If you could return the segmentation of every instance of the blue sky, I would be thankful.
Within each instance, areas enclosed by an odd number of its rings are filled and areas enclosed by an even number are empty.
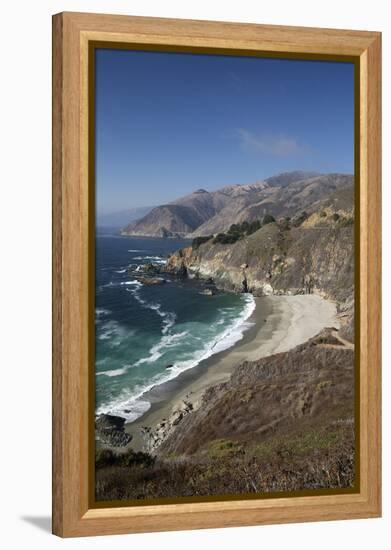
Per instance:
[[[212,190],[228,184],[249,183],[282,172],[296,169],[350,173],[354,172],[354,66],[348,63],[324,62],[99,49],[96,53],[96,157],[97,213],[106,213],[134,207],[162,204],[200,188]]]

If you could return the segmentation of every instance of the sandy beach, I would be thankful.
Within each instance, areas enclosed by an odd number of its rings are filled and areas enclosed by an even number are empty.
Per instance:
[[[190,402],[195,409],[199,406],[202,395],[206,388],[227,380],[235,367],[244,361],[253,361],[272,354],[286,351],[304,342],[315,335],[325,327],[339,327],[335,304],[313,294],[311,295],[282,296],[272,296],[256,298],[256,308],[248,321],[252,325],[239,342],[231,348],[212,356],[195,367],[182,373],[176,378],[164,384],[155,387],[144,397],[151,402],[151,407],[142,417],[131,423],[126,424],[126,431],[133,436],[131,447],[138,451],[144,448],[144,441],[141,435],[141,428],[147,426],[153,428],[165,419],[169,418],[176,409],[183,407],[183,401]]]

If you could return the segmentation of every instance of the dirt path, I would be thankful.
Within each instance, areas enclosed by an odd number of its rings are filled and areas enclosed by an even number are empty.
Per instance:
[[[354,344],[343,338],[338,334],[338,331],[332,331],[332,333],[331,333],[334,338],[340,342],[340,344],[319,344],[317,345],[324,348],[333,349],[339,349],[344,348],[354,350]]]

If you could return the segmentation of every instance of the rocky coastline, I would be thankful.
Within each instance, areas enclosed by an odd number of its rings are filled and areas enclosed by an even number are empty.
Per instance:
[[[296,227],[289,225],[282,219],[263,227],[255,233],[231,245],[217,244],[211,239],[197,247],[191,246],[179,250],[169,257],[164,268],[166,273],[176,277],[208,281],[221,290],[240,293],[247,292],[256,296],[317,294],[328,300],[336,301],[341,321],[343,334],[353,341],[354,335],[354,230],[352,225],[341,224],[317,225],[306,224]]]
[[[188,206],[166,206],[155,210],[141,223],[127,229],[127,235],[138,229],[165,226],[175,213],[180,229],[195,237],[192,244],[175,252],[160,264],[147,264],[129,272],[142,284],[153,285],[176,279],[198,285],[202,294],[213,296],[217,292],[251,293],[257,300],[269,300],[273,306],[265,317],[258,314],[252,339],[240,343],[203,365],[203,372],[184,375],[184,383],[171,393],[166,389],[160,404],[158,398],[143,417],[127,425],[124,419],[102,415],[95,420],[99,447],[112,453],[97,474],[101,494],[106,498],[133,498],[141,492],[144,497],[280,491],[308,489],[352,487],[355,479],[354,336],[354,268],[355,264],[353,187],[351,176],[331,175],[326,177],[312,177],[307,184],[290,182],[276,190],[273,182],[245,190],[246,219],[240,219],[240,209],[236,213],[235,223],[229,226],[227,213],[233,202],[203,221],[195,217],[188,224]],[[146,461],[145,466],[126,469],[115,457],[127,452],[142,454],[137,460]],[[207,200],[203,190],[191,202]],[[265,199],[265,192],[273,192],[274,204]],[[250,192],[262,200],[246,199]],[[237,190],[230,189],[236,202]],[[116,468],[122,468],[120,480]]]
[[[179,250],[167,258],[165,264],[148,263],[139,267],[137,272],[131,271],[132,275],[143,284],[153,285],[166,283],[166,277],[197,282],[200,286],[200,293],[212,295],[220,290],[241,293],[246,292],[258,297],[265,296],[289,296],[315,294],[336,303],[340,327],[339,336],[352,342],[354,337],[353,282],[352,264],[353,260],[352,227],[322,227],[321,231],[314,227],[287,228],[286,223],[279,221],[267,225],[249,237],[231,245],[221,245],[208,241],[195,248],[191,246]],[[178,427],[187,416],[198,408],[199,403],[192,402],[188,396],[156,425],[142,426],[141,435],[148,452],[156,453],[161,445]],[[97,425],[97,435],[101,445],[117,448],[128,447],[133,437],[127,438],[120,418],[115,425],[111,418],[97,419],[102,425]]]
[[[96,417],[95,422],[95,437],[97,442],[101,447],[104,446],[116,448],[125,448],[132,442],[132,435],[126,432],[125,431],[125,419],[121,417],[109,414],[101,414]]]

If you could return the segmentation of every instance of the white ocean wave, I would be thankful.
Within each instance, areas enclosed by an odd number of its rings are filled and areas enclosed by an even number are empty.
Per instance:
[[[166,312],[161,309],[161,304],[157,303],[151,303],[141,297],[138,292],[132,292],[134,297],[140,304],[140,305],[146,309],[149,309],[153,311],[163,319],[162,324],[163,325],[162,332],[164,334],[166,334],[170,328],[174,326],[176,319],[176,314],[173,312]]]
[[[98,325],[97,332],[97,338],[102,341],[107,341],[107,344],[111,347],[116,347],[120,346],[123,341],[127,338],[135,336],[136,331],[133,329],[131,330],[121,325],[115,320],[110,320],[105,322]]]
[[[248,320],[255,309],[256,305],[255,300],[252,295],[248,294],[244,297],[245,305],[240,315],[223,331],[211,342],[207,343],[204,347],[194,353],[192,357],[188,360],[175,363],[163,373],[156,375],[149,383],[134,390],[124,390],[119,397],[114,399],[110,402],[100,406],[97,413],[110,413],[123,417],[128,422],[132,422],[141,416],[150,408],[151,404],[145,399],[144,395],[154,387],[175,378],[181,373],[196,366],[202,361],[220,352],[230,348],[236,343],[243,338],[244,332],[249,329],[252,325]],[[188,331],[164,336],[150,351],[150,355],[146,358],[139,361],[138,365],[159,359],[162,355],[163,347],[170,347],[170,345],[175,345],[175,339],[182,337],[188,336]]]
[[[151,261],[156,264],[160,264],[165,265],[167,262],[167,260],[162,258],[161,256],[138,256],[133,258],[134,260],[141,261],[147,260]]]
[[[163,336],[159,342],[152,347],[150,351],[148,356],[139,360],[135,363],[135,367],[145,363],[152,363],[158,360],[163,354],[165,350],[175,347],[178,343],[178,340],[181,340],[184,336],[188,335],[188,331],[184,331],[179,333],[170,334]]]
[[[162,260],[162,257],[160,256],[152,256],[146,255],[148,256],[139,256],[134,258],[134,260],[142,260],[146,259],[151,260]]]
[[[131,280],[129,281],[115,281],[117,282],[110,281],[110,282],[100,286],[99,289],[107,288],[111,288],[121,286],[129,286],[127,285],[141,287],[143,286],[141,282],[137,280]]]
[[[98,407],[96,413],[99,414],[111,414],[122,417],[128,422],[134,421],[148,411],[151,406],[150,402],[141,398],[147,389],[143,388],[140,390],[136,390],[136,394],[132,395],[130,390],[123,390],[119,397],[114,399],[111,401]]]
[[[111,314],[111,311],[107,309],[103,308],[96,308],[95,311],[95,317],[99,319],[108,315]]]
[[[123,281],[119,283],[121,285],[119,286],[130,285],[135,286],[139,287],[139,288],[143,286],[141,282],[137,280],[132,280],[128,281]]]
[[[211,342],[209,342],[201,349],[195,352],[192,358],[186,361],[180,361],[174,364],[171,370],[174,376],[176,376],[184,371],[194,367],[204,360],[218,353],[228,349],[243,338],[244,332],[253,326],[253,323],[248,322],[249,318],[255,310],[256,304],[255,300],[252,295],[248,294],[245,298],[245,306],[241,314],[221,333]]]
[[[115,377],[126,373],[128,369],[128,365],[124,367],[105,371],[97,372],[97,376],[101,376],[103,375],[109,377]]]

